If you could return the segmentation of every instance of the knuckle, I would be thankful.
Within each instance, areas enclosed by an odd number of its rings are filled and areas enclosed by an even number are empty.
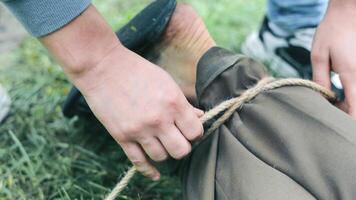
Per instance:
[[[123,132],[128,138],[128,136],[133,137],[139,136],[142,132],[143,128],[141,124],[140,123],[136,123],[134,124],[126,124],[124,128],[123,127]]]
[[[146,119],[146,124],[150,126],[151,127],[160,127],[163,123],[163,117],[162,115],[158,113],[153,113],[155,114],[152,114],[148,117]]]
[[[160,162],[165,161],[168,157],[169,156],[165,153],[162,152],[154,156],[153,161]]]
[[[153,177],[155,173],[154,170],[148,169],[146,169],[142,171],[143,175],[147,177]]]
[[[189,154],[191,150],[191,146],[190,145],[184,148],[180,148],[178,152],[177,153],[174,158],[177,159],[181,159],[188,155]]]
[[[203,131],[199,131],[198,129],[195,131],[190,131],[189,135],[186,136],[186,137],[189,141],[193,141],[199,138],[203,135],[202,132]]]
[[[183,133],[186,138],[191,141],[196,139],[202,136],[204,131],[203,126],[199,119],[196,116],[192,115],[191,117],[186,120],[191,123],[189,125],[185,130],[187,130]]]
[[[164,149],[157,148],[156,144],[151,140],[153,139],[147,138],[143,138],[145,139],[141,139],[140,142],[141,146],[144,147],[147,154],[152,160],[158,162],[166,160],[168,156]]]
[[[142,173],[144,176],[149,177],[153,177],[155,174],[155,170],[151,165],[146,162],[140,165],[135,165],[134,163],[134,165],[138,171]]]
[[[200,124],[194,129],[192,130],[194,130],[193,133],[193,138],[191,139],[196,139],[202,137],[203,135],[204,130],[202,125]]]
[[[124,143],[129,142],[129,137],[128,139],[127,135],[121,133],[117,133],[118,134],[114,134],[113,138],[114,136],[115,139],[116,140],[121,144]]]
[[[145,138],[140,139],[139,143],[144,147],[151,147],[152,146],[152,142],[151,138],[147,137],[143,137]]]
[[[141,169],[146,165],[146,161],[145,160],[135,159],[130,161],[132,162],[132,164],[137,167]]]
[[[165,101],[166,103],[169,108],[169,109],[174,110],[178,110],[180,108],[179,97],[178,93],[174,92],[174,93],[167,95]]]
[[[179,109],[179,105],[177,101],[177,99],[173,99],[173,98],[169,100],[168,99],[167,103],[170,109],[175,111]]]
[[[119,130],[115,127],[113,128],[108,129],[108,130],[111,135],[117,142],[122,143],[129,141],[129,140],[127,136],[123,131]]]

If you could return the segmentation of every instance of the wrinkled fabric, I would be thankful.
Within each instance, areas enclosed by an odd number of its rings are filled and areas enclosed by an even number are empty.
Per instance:
[[[318,93],[304,87],[292,86],[264,92],[235,112],[229,120],[198,146],[180,167],[183,187],[183,198],[187,200],[254,200],[258,199],[269,200],[301,200],[312,199],[335,200],[356,200],[356,123],[349,116],[332,105]],[[250,59],[240,55],[236,55],[224,49],[214,47],[207,52],[200,61],[198,68],[197,92],[200,105],[204,110],[208,110],[223,101],[240,95],[247,89],[253,86],[262,78],[268,75],[264,66]]]

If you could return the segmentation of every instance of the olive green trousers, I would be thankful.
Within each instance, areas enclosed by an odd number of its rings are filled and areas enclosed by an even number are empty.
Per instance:
[[[189,157],[179,164],[180,173],[183,189],[183,199],[190,200],[304,200],[312,199],[331,200],[356,200],[356,123],[346,114],[335,107],[319,94],[307,88],[294,86],[277,89],[262,93],[234,113],[232,117],[213,134],[197,146]],[[213,47],[201,59],[198,66],[197,91],[200,106],[206,111],[223,101],[239,95],[247,89],[253,86],[262,78],[268,75],[264,66],[252,60],[241,55],[236,55],[224,49]]]

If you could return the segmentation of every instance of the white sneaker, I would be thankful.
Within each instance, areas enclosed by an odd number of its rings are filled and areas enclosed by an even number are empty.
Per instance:
[[[270,24],[266,16],[259,31],[252,33],[245,41],[241,48],[241,52],[261,62],[268,63],[269,65],[269,69],[276,75],[282,77],[297,77],[312,80],[312,68],[310,56],[313,38],[316,30],[316,27],[303,28],[297,31],[292,35],[283,37],[275,32],[281,29],[274,24]],[[333,89],[337,94],[340,99],[344,98],[343,88],[340,80],[337,74],[332,73],[332,83]]]
[[[10,109],[11,102],[10,98],[6,92],[5,89],[0,86],[0,124],[3,121],[8,114]]]

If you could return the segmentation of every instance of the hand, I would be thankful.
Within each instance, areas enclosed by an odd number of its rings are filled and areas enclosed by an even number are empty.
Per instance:
[[[344,105],[344,110],[350,114],[354,118],[356,118],[356,58],[355,54],[356,50],[356,4],[353,0],[348,3],[349,0],[331,0],[329,6],[328,10],[324,19],[318,27],[314,40],[312,51],[313,77],[314,81],[328,88],[331,88],[330,77],[330,72],[331,70],[339,74],[345,91],[346,101],[345,99],[346,106]]]
[[[202,112],[192,107],[187,101],[183,94],[167,73],[131,52],[121,47],[117,47],[91,71],[83,77],[76,80],[78,86],[81,90],[92,110],[98,118],[105,126],[114,139],[119,143],[129,158],[141,173],[155,180],[159,179],[159,173],[148,161],[144,152],[154,161],[162,161],[168,158],[168,155],[176,159],[180,159],[187,155],[191,150],[191,146],[190,142],[202,136],[203,128],[198,116],[202,114]]]
[[[97,117],[113,137],[121,146],[138,171],[155,180],[160,179],[160,174],[147,159],[146,154],[154,161],[163,161],[169,156],[178,159],[182,158],[192,150],[190,142],[203,135],[203,126],[198,118],[203,112],[192,107],[188,102],[178,86],[166,72],[122,46],[111,29],[92,5],[85,12],[63,28],[47,36],[40,39],[61,64],[66,74],[83,94],[92,110]]]

